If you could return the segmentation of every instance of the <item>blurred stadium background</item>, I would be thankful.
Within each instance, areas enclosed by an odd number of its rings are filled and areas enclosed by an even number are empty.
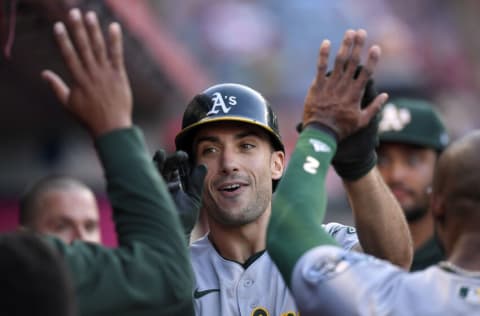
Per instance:
[[[104,26],[115,19],[122,24],[125,35],[125,59],[135,98],[134,121],[144,130],[150,151],[163,147],[173,152],[173,139],[180,126],[181,114],[189,99],[211,84],[221,82],[237,82],[253,86],[267,97],[278,114],[288,156],[292,149],[296,138],[295,126],[301,117],[303,98],[314,75],[318,48],[324,37],[332,40],[332,51],[336,51],[346,28],[365,28],[369,34],[369,44],[379,43],[384,51],[375,79],[380,90],[395,95],[421,96],[432,100],[445,117],[451,136],[455,138],[480,125],[480,38],[478,34],[480,3],[476,0],[451,1],[445,0],[338,0],[263,0],[156,0],[0,0],[0,29],[2,53],[0,57],[0,230],[15,229],[18,198],[29,183],[49,173],[68,174],[79,178],[95,189],[101,204],[105,243],[115,244],[101,169],[88,135],[61,107],[40,77],[41,70],[46,68],[65,73],[51,33],[52,21],[63,20],[68,9],[72,7],[97,11]],[[341,182],[333,171],[328,175],[329,207],[328,219],[351,224],[351,216]]]

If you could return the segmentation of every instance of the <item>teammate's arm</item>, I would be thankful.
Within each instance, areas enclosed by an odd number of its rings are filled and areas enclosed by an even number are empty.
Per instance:
[[[291,284],[291,274],[296,263],[303,254],[315,246],[336,243],[326,234],[321,225],[326,207],[325,175],[336,149],[336,143],[368,125],[388,96],[384,94],[379,95],[365,108],[361,110],[360,103],[364,88],[374,69],[380,55],[380,49],[376,45],[370,48],[366,65],[354,79],[364,41],[359,40],[366,35],[364,30],[356,31],[350,30],[345,33],[344,40],[335,60],[335,68],[327,78],[326,74],[330,45],[329,41],[324,41],[321,46],[317,66],[317,73],[305,99],[302,124],[305,128],[300,136],[285,174],[277,190],[272,205],[272,214],[267,235],[267,249],[277,265],[287,284]]]
[[[301,133],[284,175],[277,188],[272,204],[272,214],[268,228],[267,241],[268,252],[277,265],[288,285],[295,264],[302,255],[310,249],[321,244],[336,244],[335,240],[322,229],[322,224],[325,213],[326,202],[325,177],[336,149],[336,141],[329,135],[314,127],[308,127]]]
[[[361,247],[364,252],[389,261],[406,269],[410,267],[413,255],[413,249],[410,235],[406,221],[401,208],[393,195],[384,182],[376,167],[359,179],[354,181],[344,181],[344,185],[352,208],[356,227]]]
[[[338,142],[337,151],[332,161],[335,171],[342,177],[353,212],[356,229],[360,243],[354,248],[369,254],[389,261],[404,268],[409,268],[413,257],[413,249],[410,235],[404,215],[398,203],[376,170],[376,154],[375,149],[378,139],[378,126],[379,118],[377,113],[364,127],[346,137]],[[364,67],[357,67],[353,73],[348,71],[360,58],[359,54],[366,40],[366,32],[358,31],[351,51],[347,49],[346,36],[342,47],[338,52],[335,64],[335,68],[329,78],[340,87],[339,92],[347,91],[345,87],[360,79],[366,68],[369,73],[375,60],[368,60]],[[369,78],[362,92],[361,108],[367,108],[378,97],[374,85],[373,80]],[[341,68],[347,68],[346,72],[341,72]]]
[[[70,246],[50,237],[51,244],[63,254],[73,278],[81,315],[193,315],[192,289],[193,285],[193,274],[190,267],[187,246],[173,202],[164,183],[156,171],[144,144],[141,132],[131,122],[132,100],[130,88],[124,66],[121,31],[118,24],[111,24],[109,28],[109,41],[108,50],[95,15],[92,11],[84,17],[79,10],[72,10],[68,17],[70,36],[63,23],[56,23],[54,30],[65,63],[73,81],[69,86],[57,75],[51,71],[44,71],[42,75],[48,81],[61,103],[85,125],[94,139],[98,155],[104,167],[108,193],[113,210],[119,245],[118,249],[110,249],[96,245],[76,241]]]

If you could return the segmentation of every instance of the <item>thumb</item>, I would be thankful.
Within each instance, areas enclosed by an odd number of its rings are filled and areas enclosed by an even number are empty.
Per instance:
[[[68,99],[70,95],[70,90],[63,80],[55,73],[49,70],[44,70],[41,74],[42,78],[49,84],[56,96],[59,101],[65,106],[67,105]]]
[[[388,99],[388,94],[386,93],[380,93],[363,111],[362,109],[362,114],[360,123],[360,127],[363,127],[367,125],[380,110],[383,105]]]

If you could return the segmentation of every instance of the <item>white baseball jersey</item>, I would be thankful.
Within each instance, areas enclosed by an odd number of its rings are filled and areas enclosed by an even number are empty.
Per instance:
[[[466,272],[444,262],[419,272],[409,273],[385,261],[364,254],[346,251],[340,248],[332,246],[320,246],[305,253],[296,264],[292,276],[292,291],[302,316],[319,315],[402,315],[417,316],[442,315],[480,315],[480,273]]]
[[[225,259],[219,254],[211,243],[207,235],[193,243],[190,248],[192,264],[196,278],[194,295],[196,315],[215,316],[231,316],[235,315],[250,316],[261,316],[266,315],[277,316],[293,316],[298,315],[298,310],[290,292],[277,268],[266,251],[262,253],[245,267],[239,263]],[[329,223],[323,227],[343,247],[350,249],[359,242],[354,228],[335,223]]]

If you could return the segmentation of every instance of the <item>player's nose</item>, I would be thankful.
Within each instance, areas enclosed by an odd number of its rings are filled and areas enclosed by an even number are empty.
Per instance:
[[[227,174],[231,172],[238,171],[238,156],[236,152],[233,148],[229,147],[227,147],[222,151],[220,159],[221,167],[222,172]]]

